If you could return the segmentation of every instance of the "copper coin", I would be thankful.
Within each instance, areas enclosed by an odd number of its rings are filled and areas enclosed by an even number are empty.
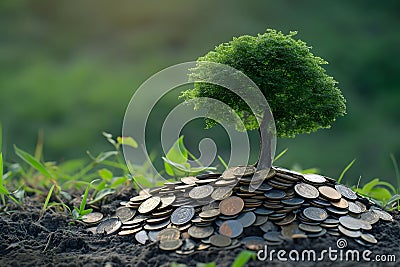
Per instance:
[[[221,214],[229,216],[232,216],[240,213],[242,210],[244,206],[244,202],[243,199],[240,198],[235,196],[231,196],[231,197],[225,199],[220,202],[219,207]]]
[[[330,202],[332,206],[343,209],[345,209],[349,207],[349,204],[347,200],[343,198],[342,197],[339,201],[335,201],[334,203],[334,201]]]
[[[330,200],[337,201],[341,199],[341,194],[333,188],[328,186],[322,186],[318,188],[319,191],[322,196]]]
[[[243,230],[243,225],[237,220],[228,220],[221,224],[221,225],[219,229],[220,234],[233,238],[237,237],[242,234]]]

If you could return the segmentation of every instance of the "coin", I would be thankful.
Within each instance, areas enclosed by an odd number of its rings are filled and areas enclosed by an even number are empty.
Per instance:
[[[161,207],[160,205],[159,209],[163,209],[169,206],[175,201],[176,197],[175,195],[172,195],[168,196],[164,196],[160,198],[161,202]]]
[[[336,202],[332,201],[331,204],[333,206],[339,208],[344,209],[349,207],[349,204],[347,200],[343,198],[340,199],[340,200]]]
[[[203,199],[209,196],[210,196],[214,189],[211,185],[205,185],[201,186],[195,187],[189,192],[189,197],[193,199]]]
[[[263,235],[263,238],[268,241],[275,242],[280,242],[282,241],[280,233],[276,231],[270,231],[272,232],[268,232]]]
[[[183,182],[185,184],[192,185],[190,184],[195,184],[199,179],[195,177],[191,176],[189,177],[183,177],[180,179],[182,183]]]
[[[360,215],[360,219],[365,221],[372,225],[379,221],[379,217],[380,218],[378,214],[371,210],[365,212]]]
[[[229,186],[225,187],[219,187],[214,190],[211,195],[211,198],[215,200],[222,200],[230,196],[231,196],[232,192],[232,187],[228,187]]]
[[[303,210],[303,215],[307,218],[313,221],[324,221],[328,216],[325,210],[320,208],[314,207],[309,207]]]
[[[139,228],[124,230],[119,231],[118,234],[120,236],[124,236],[131,235],[137,233],[137,232],[142,230],[142,229],[140,226]]]
[[[300,226],[298,226],[300,230],[302,230],[306,232],[316,233],[322,231],[322,227],[318,226],[309,225],[302,223],[300,224],[298,225]]]
[[[268,191],[264,193],[264,196],[268,198],[269,199],[274,200],[278,200],[283,199],[286,195],[286,193],[284,191],[280,190],[273,189],[273,190]]]
[[[336,185],[335,186],[336,190],[345,198],[349,200],[356,200],[357,198],[357,196],[354,191],[347,187],[343,185],[338,184]]]
[[[373,211],[373,212],[377,214],[378,214],[379,218],[383,220],[383,221],[387,221],[389,222],[393,221],[393,219],[392,215],[391,215],[385,211],[378,209],[375,208],[371,210]]]
[[[249,176],[254,174],[256,170],[257,169],[253,166],[238,166],[240,167],[236,167],[233,171],[233,174],[236,176]]]
[[[108,234],[106,235],[112,234],[118,231],[121,227],[122,226],[122,222],[117,218],[109,218],[104,220],[97,226],[96,231],[97,234]]]
[[[220,234],[233,238],[238,237],[243,231],[243,225],[237,220],[228,220],[224,222],[223,222],[220,227],[219,230]]]
[[[257,251],[263,249],[264,249],[265,244],[265,240],[263,238],[256,236],[248,236],[250,237],[246,237],[241,240],[241,243],[245,245],[246,248],[252,250]]]
[[[303,174],[303,178],[308,182],[315,184],[322,184],[326,182],[326,178],[320,175],[316,174]]]
[[[291,206],[295,206],[300,205],[304,203],[304,199],[298,198],[292,198],[290,199],[285,199],[281,200],[281,203],[285,205]]]
[[[247,213],[243,213],[238,216],[237,219],[243,226],[245,228],[250,226],[253,225],[256,220],[256,215],[252,212],[245,212]]]
[[[180,232],[178,229],[174,228],[166,228],[162,230],[161,230],[157,235],[156,239],[160,241],[172,240],[176,240],[180,238]]]
[[[116,215],[121,221],[122,222],[128,221],[132,219],[136,213],[136,210],[130,209],[132,208],[124,207],[120,207],[116,209]]]
[[[148,199],[141,204],[138,209],[138,212],[144,214],[148,213],[154,210],[155,209],[160,205],[161,201],[160,197],[152,197]]]
[[[171,215],[171,222],[176,225],[181,225],[185,224],[190,221],[193,217],[195,213],[194,208],[191,206],[184,206],[176,209]]]
[[[92,212],[83,216],[82,217],[82,221],[88,224],[93,224],[97,223],[101,221],[103,217],[103,214],[98,212]]]
[[[208,210],[202,211],[199,215],[199,217],[204,218],[212,218],[218,216],[220,213],[219,209],[210,209]]]
[[[352,238],[357,238],[361,236],[361,232],[357,230],[358,231],[355,231],[349,230],[340,225],[338,227],[339,230],[342,234]]]
[[[267,222],[260,226],[260,229],[264,232],[277,231],[278,227],[272,222],[271,221],[267,221]]]
[[[319,196],[319,192],[314,186],[307,184],[303,183],[300,183],[295,185],[295,192],[300,196],[307,199],[314,199],[318,197]]]
[[[188,230],[189,235],[194,238],[201,239],[206,238],[212,235],[214,231],[214,227],[211,226],[205,227],[191,226]]]
[[[230,238],[224,235],[219,234],[211,236],[210,241],[210,242],[213,246],[220,247],[226,247],[230,245],[231,243],[232,242]]]
[[[348,208],[349,212],[353,213],[354,214],[359,214],[363,211],[361,211],[361,207],[353,202],[348,202],[348,206],[349,204]]]
[[[364,233],[362,234],[361,235],[361,239],[362,239],[367,242],[372,244],[376,244],[377,242],[376,238],[372,235],[370,234]]]
[[[333,188],[328,186],[320,186],[318,189],[320,194],[324,197],[330,200],[337,201],[341,199],[341,194]]]
[[[183,243],[182,240],[178,239],[179,240],[171,240],[161,241],[159,244],[159,248],[166,251],[173,251],[181,247]]]
[[[234,196],[232,196],[225,199],[220,202],[219,207],[221,214],[229,216],[235,215],[241,212],[244,206],[244,202],[241,198]]]

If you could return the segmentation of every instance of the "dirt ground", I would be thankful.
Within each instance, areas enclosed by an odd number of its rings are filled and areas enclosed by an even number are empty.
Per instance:
[[[219,266],[231,266],[236,256],[244,248],[238,248],[229,250],[215,249],[197,252],[187,256],[183,256],[159,250],[157,244],[153,243],[145,245],[137,244],[132,236],[123,237],[117,236],[106,236],[94,235],[86,229],[85,225],[77,224],[71,224],[71,217],[67,214],[48,212],[41,217],[40,206],[32,202],[26,210],[17,210],[9,214],[1,214],[0,219],[0,266],[134,266],[170,266],[171,262],[183,263],[189,266],[194,266],[198,263],[214,262]],[[368,249],[374,253],[369,257],[371,258],[378,254],[383,255],[396,255],[396,262],[384,263],[373,261],[369,262],[339,261],[334,262],[335,266],[354,266],[360,264],[364,266],[400,266],[400,213],[393,213],[394,222],[379,222],[374,225],[372,232],[378,240],[378,244],[367,248],[362,246],[347,238],[348,244],[343,250],[356,249],[360,251]],[[313,239],[299,239],[292,241],[288,241],[277,247],[268,247],[268,251],[284,249],[287,253],[291,250],[295,249],[299,251],[310,249],[318,251],[329,248],[338,249],[336,244],[338,237],[326,235],[321,238]],[[248,262],[248,266],[316,266],[327,266],[330,262],[310,262],[306,261],[292,262],[284,262],[277,260],[275,255],[273,262],[256,260]],[[101,211],[106,214],[111,214],[119,204],[120,200],[127,200],[132,196],[126,192],[112,198],[109,203],[102,206]]]

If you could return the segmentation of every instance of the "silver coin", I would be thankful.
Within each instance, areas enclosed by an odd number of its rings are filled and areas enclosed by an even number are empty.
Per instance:
[[[195,213],[194,208],[191,206],[184,206],[176,209],[171,215],[171,222],[176,225],[181,225],[185,224],[190,221],[193,217]]]

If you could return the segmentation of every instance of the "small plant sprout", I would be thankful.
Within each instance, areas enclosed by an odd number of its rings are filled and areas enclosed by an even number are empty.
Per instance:
[[[72,211],[72,215],[75,220],[79,220],[82,219],[82,216],[86,215],[92,212],[94,210],[90,208],[88,209],[86,209],[86,205],[90,189],[92,184],[99,180],[94,180],[88,184],[86,188],[83,196],[81,202],[80,207],[78,208],[74,206],[74,208]]]
[[[200,62],[213,62],[228,65],[244,73],[257,85],[267,100],[274,118],[276,126],[276,133],[278,137],[294,137],[298,134],[312,132],[322,128],[328,128],[340,116],[346,113],[345,100],[335,80],[327,74],[322,65],[327,64],[325,60],[312,54],[308,45],[303,41],[294,39],[296,32],[285,35],[274,30],[267,30],[266,34],[261,34],[257,36],[242,36],[234,39],[230,42],[221,44],[204,56],[198,59],[199,64],[192,71],[191,75],[195,77],[201,77],[209,75],[210,69]],[[181,97],[188,101],[192,99],[207,110],[207,105],[200,100],[205,97],[218,100],[233,108],[244,124],[246,130],[259,129],[261,137],[266,133],[270,116],[265,115],[260,125],[249,106],[238,95],[217,85],[205,83],[195,83],[193,88],[182,93]],[[258,164],[269,168],[272,164],[271,144],[262,144]],[[227,120],[223,113],[218,116],[218,111],[208,110],[218,117],[220,121]],[[214,126],[218,121],[206,119],[207,128]],[[260,138],[264,141],[268,142],[267,138]]]

